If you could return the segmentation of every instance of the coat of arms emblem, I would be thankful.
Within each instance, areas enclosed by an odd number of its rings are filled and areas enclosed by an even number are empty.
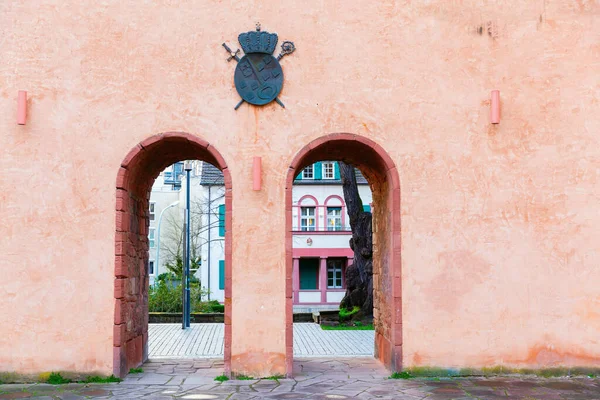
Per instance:
[[[276,57],[272,56],[278,41],[278,34],[261,31],[260,24],[257,24],[256,31],[250,31],[239,35],[238,40],[244,52],[244,57],[239,58],[239,49],[234,52],[223,42],[223,47],[231,54],[227,61],[234,59],[238,62],[234,75],[234,81],[236,89],[242,99],[235,107],[236,111],[244,101],[256,105],[266,105],[274,100],[284,108],[284,104],[278,97],[283,85],[283,71],[279,62],[285,55],[290,54],[295,50],[294,42],[284,41],[281,46],[281,53]]]

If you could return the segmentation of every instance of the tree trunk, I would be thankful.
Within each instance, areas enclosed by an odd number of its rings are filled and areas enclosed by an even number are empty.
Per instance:
[[[372,213],[364,211],[362,201],[359,194],[354,166],[339,162],[340,174],[342,182],[344,197],[349,217],[352,234],[350,241],[350,246],[354,253],[353,264],[348,266],[345,273],[347,290],[345,295],[340,304],[341,307],[351,310],[356,306],[360,307],[364,317],[371,317],[373,313],[373,288],[372,279],[373,271],[372,256],[373,252],[372,239]]]

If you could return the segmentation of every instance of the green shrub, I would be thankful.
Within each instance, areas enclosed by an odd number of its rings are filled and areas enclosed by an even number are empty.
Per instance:
[[[348,310],[345,308],[340,308],[339,313],[339,321],[342,322],[349,320],[352,316],[360,311],[360,307],[356,306],[354,306],[352,310]]]
[[[224,311],[224,305],[222,305],[216,300],[211,300],[213,301],[203,302],[199,302],[194,309],[194,312],[209,313],[223,313]]]
[[[216,379],[213,380],[220,382],[228,381],[230,379],[225,375],[221,375],[214,378]]]
[[[175,285],[168,283],[168,279],[164,278],[156,281],[156,284],[149,288],[149,312],[161,312],[182,313],[182,293],[181,284]],[[192,283],[190,287],[191,308],[192,312],[202,312],[205,302],[201,301],[209,292],[199,286],[201,285]]]

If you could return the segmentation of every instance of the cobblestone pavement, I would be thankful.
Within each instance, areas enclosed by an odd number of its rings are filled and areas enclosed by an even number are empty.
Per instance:
[[[159,360],[147,362],[143,367],[144,372],[140,374],[130,374],[123,382],[116,384],[73,384],[54,386],[45,384],[27,385],[0,385],[0,399],[34,398],[71,400],[89,398],[132,399],[364,399],[386,399],[413,400],[418,399],[439,400],[508,399],[531,400],[547,399],[554,400],[589,400],[600,399],[600,380],[585,378],[566,379],[516,378],[499,377],[486,378],[422,379],[398,380],[386,379],[389,374],[374,358],[357,358],[339,359],[298,359],[294,361],[294,379],[268,379],[230,380],[223,383],[214,382],[214,378],[223,373],[223,362],[208,359],[188,360]]]
[[[223,347],[224,325],[216,323],[205,323],[203,324],[192,324],[190,329],[181,330],[181,324],[149,324],[149,358],[214,358],[223,356]],[[295,323],[293,327],[294,331],[294,357],[331,357],[360,356],[373,356],[374,346],[374,331],[323,331],[317,323]]]

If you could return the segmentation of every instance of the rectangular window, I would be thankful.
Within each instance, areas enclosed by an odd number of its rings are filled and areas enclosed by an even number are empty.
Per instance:
[[[299,270],[300,280],[299,284],[300,290],[318,290],[319,264],[319,259],[309,258],[301,258],[299,264]]]
[[[322,162],[322,178],[325,179],[335,179],[335,173],[334,162],[330,162],[329,161],[325,162]]]
[[[328,288],[335,289],[342,289],[342,265],[343,261],[338,259],[336,260],[328,260],[327,265]]]
[[[303,170],[302,175],[302,179],[314,179],[314,174],[313,165],[309,165]]]
[[[224,237],[225,235],[225,204],[221,204],[218,208],[219,233],[219,236]]]
[[[342,230],[341,207],[327,207],[327,231],[338,231]]]
[[[316,230],[315,207],[301,207],[301,231],[314,231]]]
[[[149,205],[149,218],[152,222],[155,218],[155,202],[150,202]]]
[[[149,232],[148,236],[149,242],[149,246],[150,248],[154,248],[155,246],[155,228],[151,228],[153,227],[149,228]]]
[[[154,261],[149,261],[148,268],[148,273],[149,275],[153,275],[155,274],[154,267]]]
[[[225,288],[225,261],[223,260],[219,260],[219,288],[220,290],[224,290]]]

